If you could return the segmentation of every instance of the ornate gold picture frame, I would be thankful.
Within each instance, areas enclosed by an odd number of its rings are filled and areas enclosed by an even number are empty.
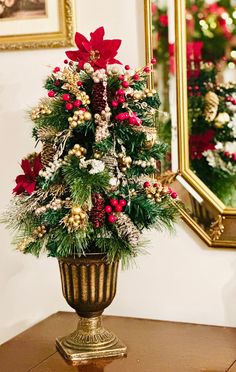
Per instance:
[[[73,45],[74,29],[74,0],[46,0],[42,2],[43,6],[41,12],[39,11],[32,12],[32,16],[29,16],[30,12],[27,8],[18,10],[19,8],[13,13],[5,17],[3,15],[0,19],[0,28],[1,32],[0,43],[0,51],[19,50],[29,49],[50,48],[56,48],[65,47]]]

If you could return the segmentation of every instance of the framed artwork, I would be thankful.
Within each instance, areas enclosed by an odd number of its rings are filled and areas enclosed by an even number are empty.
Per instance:
[[[3,51],[27,49],[48,48],[52,48],[65,47],[73,45],[74,31],[74,17],[73,0],[0,0],[0,50]]]

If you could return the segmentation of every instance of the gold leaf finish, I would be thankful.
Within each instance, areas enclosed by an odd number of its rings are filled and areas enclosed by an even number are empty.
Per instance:
[[[56,340],[57,348],[66,359],[77,361],[96,358],[116,356],[123,356],[126,352],[126,346],[111,331],[104,328],[102,324],[102,313],[105,308],[111,304],[116,292],[117,277],[119,261],[118,260],[111,263],[106,262],[104,255],[97,254],[92,254],[85,257],[77,257],[59,258],[59,265],[61,277],[63,295],[70,306],[75,309],[79,316],[78,329],[69,335]]]
[[[74,0],[58,0],[58,6],[59,12],[58,16],[59,26],[59,31],[47,33],[26,34],[16,35],[11,35],[1,36],[0,51],[34,49],[45,48],[43,49],[52,48],[61,48],[70,46],[74,45],[73,38],[74,40],[74,16],[73,18],[74,10]]]
[[[59,264],[61,276],[63,295],[70,306],[75,309],[78,315],[88,317],[92,314],[100,315],[107,306],[109,306],[115,296],[117,279],[118,261],[111,263],[105,261],[104,257],[100,256],[100,259],[83,257],[77,258],[63,258],[59,259]]]
[[[225,217],[221,215],[219,215],[215,221],[211,223],[210,230],[209,229],[209,234],[213,241],[214,240],[218,240],[223,232],[224,232],[224,226],[223,221]]]
[[[192,216],[181,208],[181,213],[184,220],[201,238],[209,246],[219,248],[236,248],[235,228],[230,227],[235,225],[236,213],[236,209],[226,206],[197,176],[190,168],[189,159],[189,141],[188,118],[187,76],[186,45],[186,32],[186,2],[181,0],[174,0],[175,10],[175,33],[176,37],[175,41],[176,51],[176,69],[177,91],[177,110],[178,132],[178,151],[179,173],[182,180],[190,186],[199,196],[202,200],[201,204],[197,208],[196,201]],[[205,207],[211,214],[221,216],[217,223],[209,228],[212,217],[205,222],[206,213],[203,217]],[[203,218],[200,223],[198,216],[201,212]],[[188,188],[186,188],[186,194],[189,193]],[[222,222],[224,219],[224,230]],[[192,217],[195,212],[194,218]]]

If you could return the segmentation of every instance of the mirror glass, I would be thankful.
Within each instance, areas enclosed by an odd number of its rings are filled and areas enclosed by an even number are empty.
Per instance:
[[[235,225],[236,209],[236,0],[151,0],[153,55],[158,59],[154,75],[154,84],[159,93],[162,104],[157,120],[161,139],[169,144],[168,156],[161,165],[161,171],[171,175],[164,180],[171,183],[176,176],[174,187],[183,203],[182,216],[185,222],[211,247],[236,247]]]
[[[189,151],[189,167],[220,200],[228,207],[236,207],[236,0],[186,0],[185,6],[187,45],[187,72]]]
[[[153,81],[154,87],[158,92],[160,96],[161,104],[158,114],[157,123],[159,132],[159,136],[161,140],[168,144],[168,150],[166,156],[161,165],[161,171],[164,172],[172,169],[173,165],[172,150],[174,136],[176,137],[176,127],[175,129],[175,135],[172,130],[173,120],[173,114],[170,103],[171,99],[171,92],[175,91],[175,82],[174,78],[175,68],[173,49],[174,41],[170,42],[169,17],[169,12],[167,0],[151,0],[152,26],[152,41],[153,55],[157,61],[156,67],[153,74]]]

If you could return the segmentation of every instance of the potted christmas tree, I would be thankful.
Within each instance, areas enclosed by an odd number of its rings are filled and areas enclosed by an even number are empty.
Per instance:
[[[12,204],[6,215],[7,225],[17,230],[18,236],[17,248],[24,253],[31,253],[37,256],[42,252],[59,259],[63,293],[67,301],[77,312],[80,317],[78,329],[73,334],[57,340],[57,346],[66,358],[76,360],[105,356],[120,355],[126,353],[126,348],[113,333],[103,328],[101,322],[101,315],[105,307],[110,304],[115,295],[118,264],[119,259],[125,264],[139,253],[141,232],[147,228],[171,228],[177,214],[177,194],[168,187],[155,180],[153,176],[157,174],[156,164],[165,153],[166,145],[158,141],[155,125],[155,113],[159,106],[159,98],[156,91],[147,86],[147,78],[151,71],[154,60],[142,68],[131,70],[128,65],[124,66],[114,58],[120,45],[121,40],[104,40],[104,29],[101,27],[91,34],[91,39],[87,40],[83,35],[76,33],[75,40],[78,50],[68,52],[63,67],[56,66],[44,84],[49,96],[41,100],[38,106],[29,113],[34,124],[33,137],[42,144],[41,152],[28,155],[21,164],[24,173],[16,178],[16,185]]]

